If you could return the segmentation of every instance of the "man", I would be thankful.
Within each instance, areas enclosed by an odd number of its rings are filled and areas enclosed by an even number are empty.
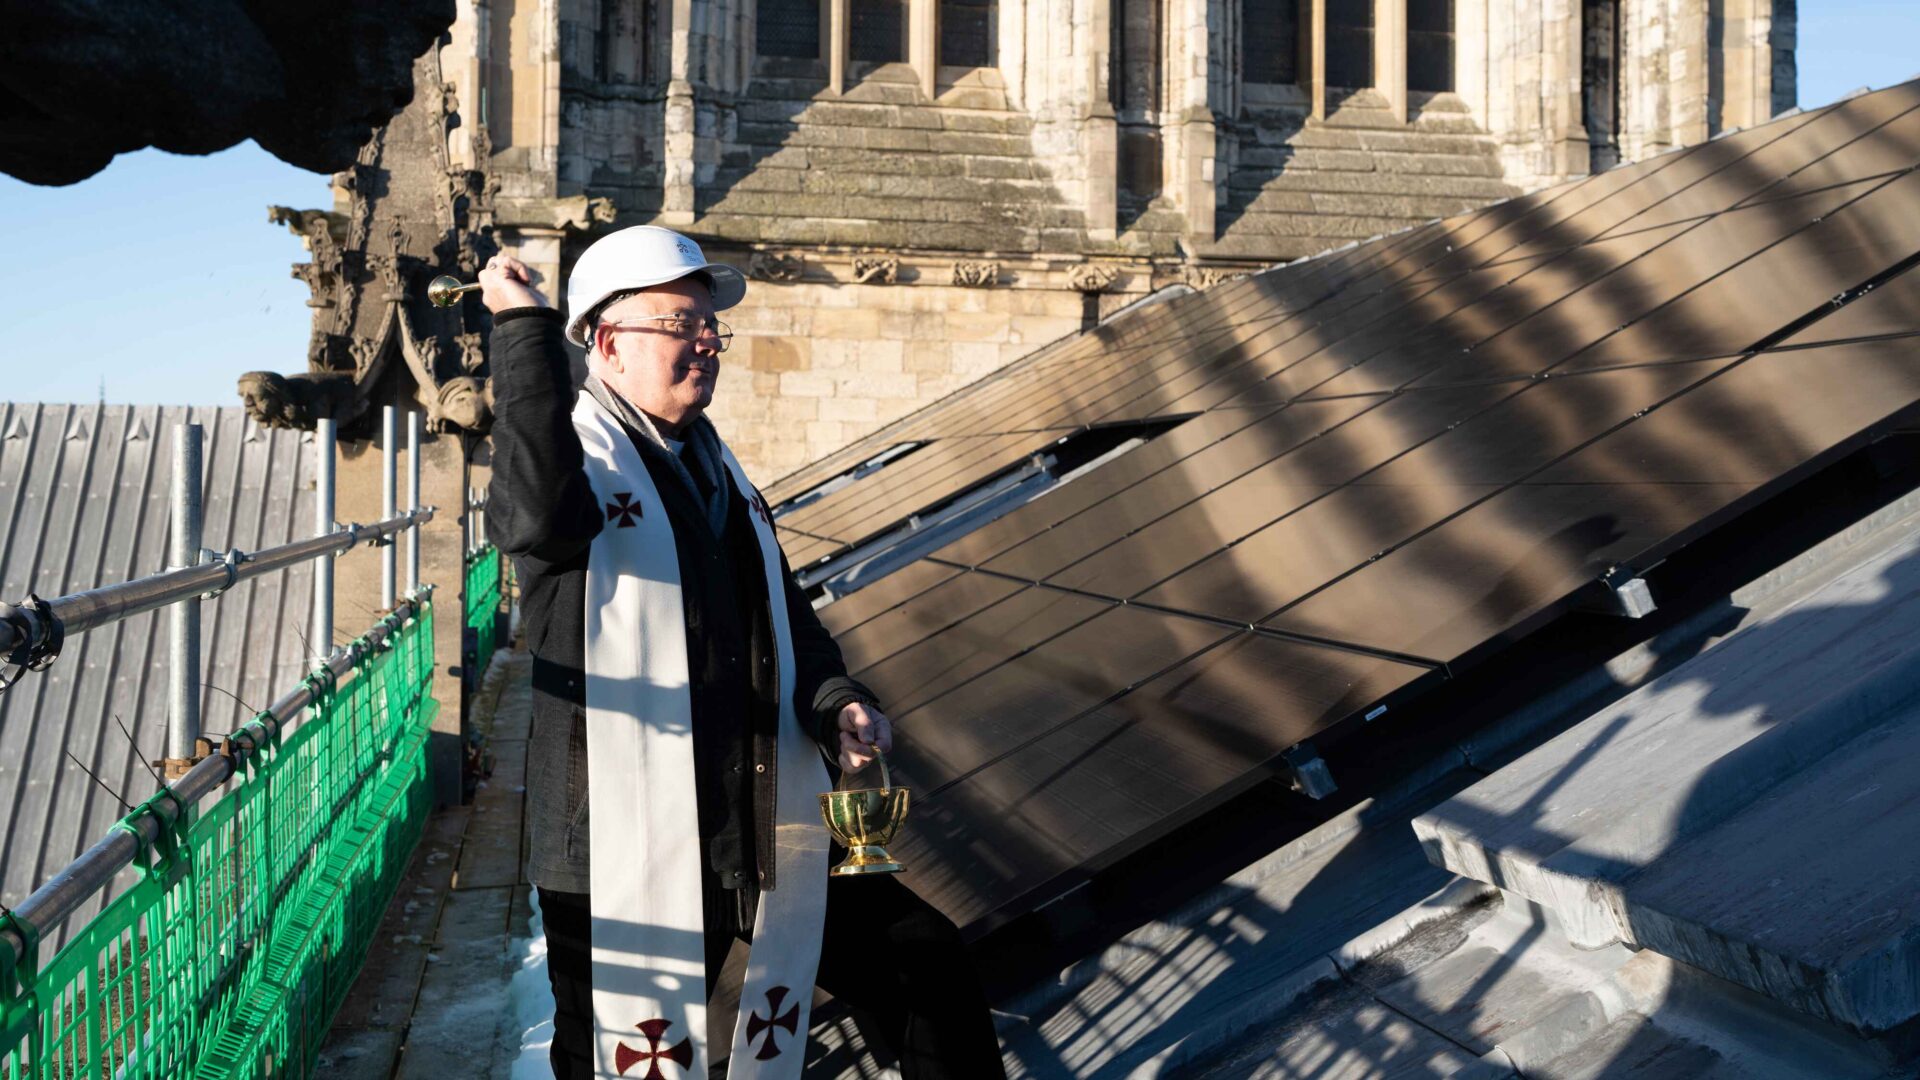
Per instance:
[[[712,399],[731,332],[714,314],[741,301],[746,285],[737,270],[708,262],[690,239],[645,225],[613,232],[584,251],[568,280],[565,324],[512,257],[494,257],[480,276],[484,304],[494,313],[494,441],[489,533],[518,563],[533,669],[534,711],[528,771],[529,876],[540,894],[556,1008],[552,1061],[556,1077],[665,1076],[800,1077],[813,985],[876,1017],[908,1078],[1003,1076],[984,997],[954,925],[889,876],[828,879],[828,844],[815,797],[831,785],[826,759],[853,773],[892,747],[891,725],[867,689],[847,676],[839,651],[796,586],[774,538],[769,510],[703,413]],[[734,940],[751,942],[735,1029],[707,1039],[707,997]],[[587,349],[588,383],[575,397],[561,334]]]

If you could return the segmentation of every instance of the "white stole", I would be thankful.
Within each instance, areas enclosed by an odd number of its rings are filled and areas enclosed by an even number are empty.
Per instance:
[[[596,1076],[666,1080],[707,1077],[703,904],[686,638],[676,546],[663,503],[636,448],[620,423],[589,394],[582,393],[572,416],[585,452],[585,469],[606,521],[590,550],[585,589],[586,714],[590,811],[592,973]],[[763,565],[778,666],[780,703],[773,889],[761,894],[728,1071],[729,1078],[799,1080],[825,913],[829,836],[819,815],[817,796],[831,785],[818,747],[793,711],[794,663],[780,553],[765,503],[724,445],[724,463],[749,506]]]

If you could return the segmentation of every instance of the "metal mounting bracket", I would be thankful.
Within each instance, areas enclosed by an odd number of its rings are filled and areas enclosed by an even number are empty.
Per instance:
[[[237,580],[239,566],[251,558],[236,547],[223,553],[215,552],[209,549],[202,549],[199,560],[201,565],[219,565],[225,572],[226,577],[223,584],[201,595],[201,600],[210,600],[218,597],[233,587]]]
[[[154,760],[151,765],[162,770],[166,780],[174,780],[183,776],[199,763],[209,757],[227,752],[222,748],[217,750],[211,740],[204,737],[195,739],[195,754],[189,758],[165,758]]]
[[[1283,765],[1281,772],[1293,790],[1316,800],[1326,798],[1338,789],[1327,765],[1310,743],[1303,742],[1291,747],[1282,754]]]
[[[1602,576],[1596,583],[1582,594],[1576,606],[1580,610],[1626,618],[1639,619],[1655,613],[1657,606],[1646,580],[1629,568],[1615,567]]]
[[[0,657],[0,693],[12,686],[24,672],[45,670],[57,660],[64,643],[64,628],[45,599],[30,593],[26,601],[18,605],[0,604],[0,619],[10,632],[5,637],[11,642],[11,649]]]

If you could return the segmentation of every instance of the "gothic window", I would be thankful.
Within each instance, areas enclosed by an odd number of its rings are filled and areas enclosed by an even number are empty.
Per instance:
[[[1290,84],[1298,82],[1298,51],[1299,13],[1297,0],[1241,0],[1243,78],[1245,82]]]
[[[762,56],[814,59],[821,57],[820,38],[820,0],[758,0],[756,34],[757,53]]]
[[[1435,92],[1454,90],[1454,0],[1407,0],[1408,50],[1407,86],[1409,90]]]
[[[1325,14],[1326,26],[1325,52],[1327,69],[1326,81],[1329,86],[1348,88],[1370,87],[1374,85],[1373,64],[1373,43],[1374,23],[1373,0],[1326,0]]]
[[[1161,193],[1163,181],[1163,148],[1157,113],[1167,107],[1164,100],[1165,6],[1169,0],[1113,0],[1109,95],[1117,113],[1117,192],[1123,204],[1142,208]]]
[[[906,0],[850,0],[849,55],[852,61],[878,63],[905,61],[906,56]]]
[[[993,0],[941,0],[939,14],[940,64],[964,67],[989,67],[995,64],[995,39],[997,35],[997,3]]]
[[[615,13],[609,9],[614,5],[603,2],[597,6],[595,31],[592,76],[597,81],[606,82],[610,76],[612,45],[611,38]]]
[[[1582,7],[1583,51],[1582,87],[1583,120],[1590,139],[1590,171],[1597,174],[1613,167],[1620,161],[1618,134],[1620,82],[1620,37],[1618,27],[1619,4],[1614,0],[1584,0]]]
[[[592,73],[595,81],[625,83],[647,83],[650,73],[649,53],[653,35],[649,33],[654,8],[650,0],[599,0],[596,11]]]
[[[1109,99],[1116,109],[1126,113],[1161,109],[1161,57],[1163,50],[1160,0],[1115,0],[1111,22]]]

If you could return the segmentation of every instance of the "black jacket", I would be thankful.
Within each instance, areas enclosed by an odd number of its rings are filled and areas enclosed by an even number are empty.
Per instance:
[[[521,309],[497,315],[491,349],[494,388],[493,465],[487,520],[489,537],[517,563],[523,622],[533,659],[533,720],[528,756],[529,879],[542,888],[572,892],[589,891],[587,752],[584,707],[584,589],[589,548],[606,520],[583,470],[583,451],[570,417],[575,401],[559,314],[549,309]],[[639,433],[629,431],[671,519],[682,579],[700,826],[709,878],[724,888],[772,888],[772,818],[777,770],[776,653],[761,561],[743,494],[724,476],[731,493],[725,536],[715,537],[705,515],[660,448]],[[840,652],[797,587],[782,557],[796,668],[795,710],[832,760],[838,746],[834,719],[846,703],[874,701],[866,688],[847,677]]]

